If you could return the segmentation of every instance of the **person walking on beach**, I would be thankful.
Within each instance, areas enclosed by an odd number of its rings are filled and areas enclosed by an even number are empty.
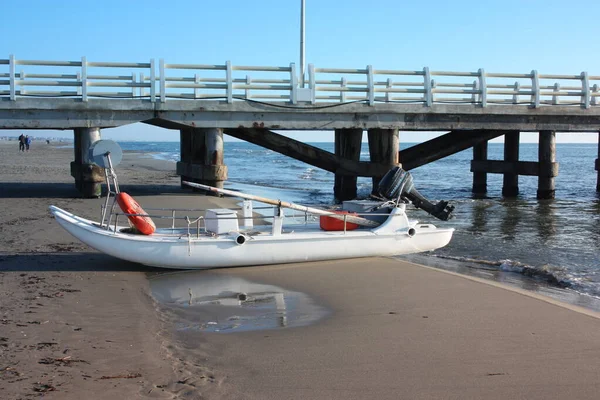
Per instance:
[[[22,134],[18,137],[19,143],[19,151],[25,152],[25,138],[23,134]]]
[[[31,138],[27,135],[25,137],[25,147],[27,152],[29,151],[31,142]]]

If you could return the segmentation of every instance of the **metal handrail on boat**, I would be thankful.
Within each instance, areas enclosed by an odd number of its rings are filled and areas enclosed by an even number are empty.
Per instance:
[[[177,212],[184,212],[186,211],[198,213],[205,212],[209,209],[193,208],[144,208],[149,213],[143,214],[130,214],[115,210],[111,205],[111,210],[108,214],[108,220],[105,226],[108,231],[112,227],[114,232],[118,232],[118,222],[119,216],[133,217],[134,216],[147,217],[158,220],[171,220],[171,228],[174,234],[176,230],[186,229],[190,234],[189,229],[191,225],[196,224],[196,237],[200,236],[201,228],[204,228],[204,233],[209,233],[206,229],[206,220],[252,220],[256,219],[267,220],[272,220],[276,218],[276,214],[284,215],[287,220],[293,219],[294,223],[289,225],[307,225],[318,222],[321,215],[305,211],[299,212],[290,208],[291,213],[281,214],[277,207],[268,206],[253,208],[264,210],[269,209],[273,210],[274,215],[254,215],[247,217],[237,215],[233,217],[221,216],[217,218],[208,218],[204,215],[194,216],[187,215],[177,216]],[[353,213],[352,215],[363,217],[389,217],[390,213],[378,213],[370,212],[368,213]],[[347,228],[347,224],[353,223],[347,220],[347,214],[342,214],[343,219],[344,233]],[[228,208],[236,212],[244,209],[242,207]],[[105,205],[102,205],[102,214],[106,216]],[[185,224],[177,225],[177,221],[185,222]],[[155,212],[165,212],[162,214]],[[302,218],[300,223],[298,218]],[[240,231],[245,231],[243,227]]]

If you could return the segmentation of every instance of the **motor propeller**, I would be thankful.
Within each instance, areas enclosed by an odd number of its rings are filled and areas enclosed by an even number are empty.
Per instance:
[[[446,221],[453,217],[452,212],[455,207],[447,202],[442,200],[435,204],[426,199],[414,186],[413,178],[410,173],[396,166],[389,170],[379,183],[377,191],[378,196],[390,200],[395,200],[399,198],[405,201],[410,201],[414,206],[423,210],[441,220]]]

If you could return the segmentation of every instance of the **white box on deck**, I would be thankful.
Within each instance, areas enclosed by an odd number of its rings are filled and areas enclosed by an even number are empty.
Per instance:
[[[237,216],[237,212],[230,209],[207,209],[205,215],[205,226],[207,231],[217,234],[226,234],[230,232],[238,232],[239,228]]]

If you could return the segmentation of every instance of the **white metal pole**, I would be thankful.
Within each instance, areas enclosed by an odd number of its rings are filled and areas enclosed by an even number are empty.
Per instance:
[[[300,87],[304,88],[305,76],[305,0],[301,0],[301,32],[300,37],[301,35],[300,42]]]

